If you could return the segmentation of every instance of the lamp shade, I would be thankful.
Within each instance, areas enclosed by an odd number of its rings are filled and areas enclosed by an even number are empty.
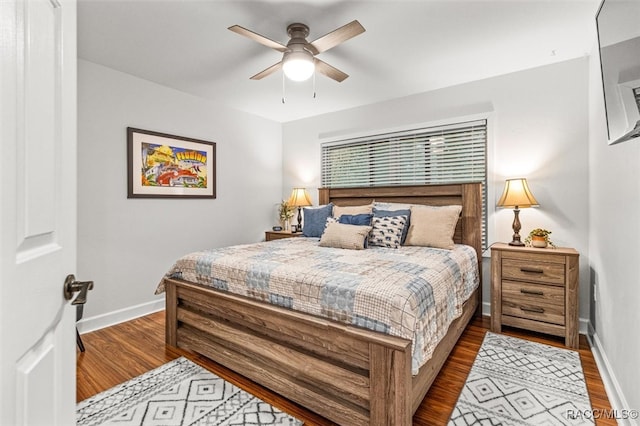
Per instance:
[[[306,51],[295,51],[291,52],[286,52],[283,57],[283,72],[290,80],[297,81],[304,81],[311,77],[315,70],[315,65],[313,55]]]
[[[301,188],[294,188],[288,201],[288,204],[292,206],[297,207],[311,206],[312,204],[309,195],[306,190],[307,189]]]
[[[537,201],[531,192],[525,178],[518,178],[516,179],[508,179],[505,183],[504,191],[497,204],[498,207],[519,208],[539,206]]]

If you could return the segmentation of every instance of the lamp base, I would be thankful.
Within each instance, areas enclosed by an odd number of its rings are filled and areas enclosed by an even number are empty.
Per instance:
[[[512,241],[508,243],[511,246],[525,246],[521,239],[519,232],[521,228],[521,224],[519,220],[519,214],[520,210],[519,210],[518,206],[515,206],[514,213],[514,220],[512,226],[514,233],[512,237]]]
[[[302,231],[302,220],[301,207],[298,207],[297,225],[296,229],[296,233],[301,233]]]

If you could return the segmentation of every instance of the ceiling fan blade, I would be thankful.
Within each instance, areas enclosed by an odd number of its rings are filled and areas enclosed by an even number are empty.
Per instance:
[[[282,62],[279,62],[275,64],[258,73],[251,77],[250,78],[250,79],[255,80],[259,80],[270,75],[279,70],[282,66]]]
[[[317,51],[313,54],[317,54],[328,50],[366,31],[364,27],[356,20],[351,22],[319,38],[309,44]]]
[[[315,58],[315,67],[316,71],[338,82],[341,82],[347,78],[348,78],[348,74],[345,73],[332,66],[321,60]]]
[[[285,52],[287,49],[287,47],[278,42],[272,40],[259,34],[238,25],[234,25],[228,28],[228,29],[236,33],[246,37],[268,47],[281,52]]]

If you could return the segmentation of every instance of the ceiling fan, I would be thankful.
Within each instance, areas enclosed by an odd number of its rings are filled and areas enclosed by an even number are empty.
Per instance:
[[[306,24],[296,23],[291,24],[286,28],[290,39],[286,46],[238,25],[233,25],[227,29],[249,38],[268,47],[283,53],[283,57],[281,61],[250,77],[253,80],[259,80],[272,74],[282,68],[288,78],[295,81],[303,81],[311,77],[315,70],[340,83],[347,78],[347,74],[319,59],[314,56],[332,48],[364,32],[364,27],[356,20],[355,20],[311,42],[307,42],[306,38],[309,34],[309,28]]]

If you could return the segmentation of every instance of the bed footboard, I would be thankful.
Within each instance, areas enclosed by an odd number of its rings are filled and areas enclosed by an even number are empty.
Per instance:
[[[225,293],[178,280],[166,279],[167,307],[166,341],[170,345],[192,350],[208,357],[277,393],[339,424],[346,425],[411,425],[412,413],[411,341],[345,325]]]

